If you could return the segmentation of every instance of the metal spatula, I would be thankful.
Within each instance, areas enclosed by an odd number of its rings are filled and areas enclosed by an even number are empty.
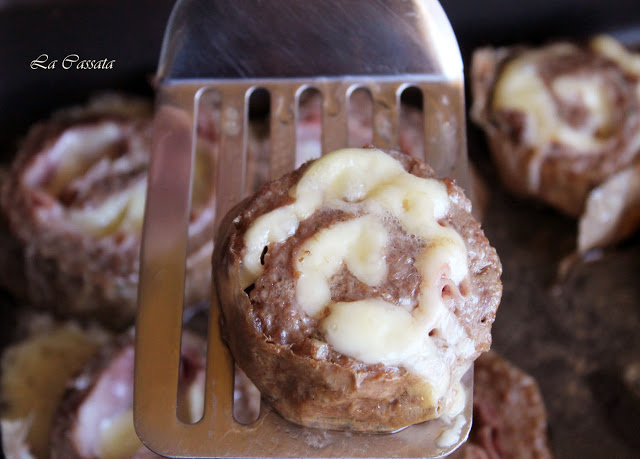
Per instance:
[[[195,424],[185,424],[176,417],[183,295],[192,174],[199,130],[210,107],[217,104],[221,111],[220,155],[217,159],[216,222],[251,190],[247,185],[247,102],[254,88],[264,88],[271,97],[269,176],[275,179],[304,161],[296,146],[296,115],[300,93],[309,86],[319,90],[323,98],[322,153],[348,145],[348,97],[355,88],[368,88],[373,98],[373,145],[383,149],[399,147],[398,125],[401,93],[407,87],[419,88],[423,97],[426,159],[440,176],[452,177],[466,189],[467,179],[462,63],[456,40],[445,14],[436,0],[178,0],[166,31],[158,72],[159,85],[141,258],[136,353],[134,421],[138,434],[147,447],[160,454],[175,457],[433,457],[446,455],[466,439],[471,425],[472,370],[463,379],[467,395],[463,427],[440,419],[413,426],[395,434],[371,435],[307,429],[288,423],[263,404],[259,420],[246,426],[233,420],[233,362],[221,338],[215,294],[210,313],[207,379],[203,418]]]

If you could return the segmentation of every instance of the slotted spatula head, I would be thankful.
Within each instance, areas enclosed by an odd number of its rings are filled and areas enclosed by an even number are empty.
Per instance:
[[[181,457],[433,457],[445,456],[467,438],[471,423],[472,369],[462,379],[468,401],[459,421],[436,420],[413,426],[395,434],[371,435],[306,429],[288,423],[264,405],[259,420],[246,426],[233,420],[233,362],[222,341],[215,293],[211,304],[204,416],[195,424],[182,423],[176,416],[183,297],[194,156],[199,140],[199,130],[210,107],[219,107],[221,115],[220,146],[215,169],[216,223],[251,190],[247,183],[248,98],[257,87],[268,91],[271,98],[269,176],[274,179],[296,167],[306,158],[296,148],[296,118],[300,93],[310,86],[320,91],[323,99],[321,144],[323,153],[348,145],[348,98],[355,88],[368,88],[373,98],[373,144],[380,148],[399,148],[398,125],[401,93],[409,86],[422,91],[424,111],[425,159],[439,175],[454,178],[467,189],[467,160],[465,138],[462,61],[453,31],[437,0],[183,0],[177,2],[168,24],[157,74],[158,90],[140,268],[139,309],[137,318],[134,417],[136,431],[147,447],[162,455]]]

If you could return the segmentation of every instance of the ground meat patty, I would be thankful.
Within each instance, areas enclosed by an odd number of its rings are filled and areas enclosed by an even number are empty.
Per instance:
[[[472,118],[485,130],[494,161],[504,184],[517,195],[538,199],[571,216],[579,216],[583,211],[588,193],[610,176],[631,164],[640,151],[640,68],[637,64],[639,58],[608,37],[600,36],[585,45],[563,42],[554,43],[538,48],[515,47],[494,49],[488,48],[476,50],[472,63],[472,89],[473,97]]]
[[[6,281],[5,288],[31,303],[63,315],[89,317],[118,328],[128,327],[133,319],[136,306],[140,237],[145,199],[151,135],[151,106],[148,101],[112,95],[96,99],[86,106],[61,111],[48,120],[33,127],[22,145],[2,186],[1,201],[3,215],[0,224],[6,224],[15,243],[12,247],[13,259],[3,258],[0,269],[12,275],[1,277]],[[204,149],[197,154],[193,205],[190,230],[186,300],[189,305],[209,297],[210,281],[210,257],[212,250],[213,185],[207,173],[201,173],[213,159],[214,152]]]
[[[502,358],[493,351],[481,356],[475,363],[474,402],[474,413],[473,424],[469,439],[450,457],[455,459],[524,458],[535,458],[540,459],[552,457],[547,434],[547,418],[544,403],[537,384],[534,379]]]
[[[382,257],[387,271],[380,282],[366,282],[346,261],[326,278],[331,306],[318,313],[310,313],[303,304],[310,300],[299,297],[299,279],[307,275],[300,267],[311,254],[304,248],[323,237],[322,233],[368,217],[363,204],[347,204],[339,208],[321,205],[303,220],[285,237],[265,245],[258,274],[246,286],[245,272],[250,267],[245,254],[254,248],[246,246],[251,232],[270,216],[286,212],[296,201],[295,195],[315,163],[310,162],[279,180],[271,183],[229,213],[222,224],[214,259],[214,282],[224,314],[224,333],[236,361],[258,387],[263,397],[285,417],[299,424],[321,428],[387,431],[439,416],[449,407],[451,386],[446,389],[448,395],[433,401],[434,388],[420,375],[403,364],[388,364],[354,357],[327,338],[331,331],[325,323],[332,317],[335,305],[351,305],[364,301],[383,302],[413,314],[422,314],[418,300],[427,282],[415,265],[425,249],[438,244],[409,234],[404,223],[393,218],[382,219],[387,236]],[[438,227],[457,235],[465,252],[464,279],[453,283],[454,261],[434,280],[445,315],[459,326],[459,341],[448,343],[445,329],[426,330],[418,341],[429,340],[441,351],[446,348],[457,349],[461,342],[469,343],[465,356],[449,354],[449,363],[459,379],[472,361],[489,348],[491,341],[490,331],[501,296],[501,266],[495,251],[484,236],[479,224],[470,214],[470,203],[454,182],[446,180],[439,183],[450,206],[437,222]],[[416,177],[433,178],[433,171],[426,165],[406,155],[391,153],[401,169]]]
[[[114,340],[107,346],[103,347],[71,382],[54,418],[51,433],[51,459],[80,459],[98,457],[119,457],[142,458],[159,457],[142,445],[134,430],[132,409],[133,401],[134,356],[134,336],[133,329]],[[177,415],[186,422],[194,422],[202,415],[202,398],[189,399],[193,386],[198,385],[201,397],[204,392],[205,362],[205,345],[202,339],[191,333],[184,332],[181,353],[182,357],[179,400],[185,401]]]

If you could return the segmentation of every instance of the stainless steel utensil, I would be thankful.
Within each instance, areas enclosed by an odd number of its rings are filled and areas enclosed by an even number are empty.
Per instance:
[[[198,141],[198,128],[210,107],[220,104],[221,122],[220,154],[217,159],[216,222],[247,194],[247,99],[256,88],[266,89],[271,96],[269,175],[274,179],[297,166],[303,159],[296,149],[296,116],[300,92],[309,87],[317,88],[323,96],[322,153],[347,145],[348,97],[355,88],[366,87],[374,100],[373,143],[380,148],[397,148],[400,95],[406,87],[416,87],[423,93],[426,161],[442,176],[454,177],[466,189],[467,173],[462,64],[456,38],[437,0],[328,0],[309,2],[294,0],[181,0],[175,6],[166,32],[157,76],[159,85],[141,257],[138,317],[137,321],[134,422],[140,439],[153,451],[172,457],[437,457],[446,455],[466,439],[471,425],[472,370],[464,378],[467,397],[463,427],[442,419],[423,423],[394,434],[372,435],[316,430],[292,425],[263,405],[259,420],[249,425],[238,424],[232,416],[233,362],[220,336],[219,313],[214,293],[210,313],[208,360],[204,416],[196,424],[185,424],[176,417],[182,310],[193,160]],[[442,433],[454,428],[454,441],[446,442]]]

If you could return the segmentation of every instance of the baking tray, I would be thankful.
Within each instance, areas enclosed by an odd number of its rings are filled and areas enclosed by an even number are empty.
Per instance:
[[[640,239],[637,235],[617,248],[604,251],[593,261],[575,263],[562,278],[558,268],[575,247],[576,222],[544,207],[513,198],[501,188],[489,159],[483,136],[475,126],[469,125],[469,153],[489,188],[490,200],[482,226],[504,262],[504,295],[493,330],[494,349],[538,379],[549,413],[550,437],[556,457],[640,457],[640,401],[622,382],[622,372],[631,365],[640,363]],[[14,1],[0,0],[0,163],[9,162],[19,141],[31,124],[50,115],[55,109],[84,101],[97,91],[113,89],[152,95],[150,82],[157,61],[163,31],[173,0],[74,0],[58,1],[46,0]],[[611,32],[630,44],[640,44],[640,2],[633,0],[557,0],[552,2],[499,0],[441,0],[459,40],[467,69],[472,50],[479,46],[543,42],[553,38],[581,38],[597,32]],[[44,53],[57,60],[73,53],[88,59],[114,59],[113,70],[31,69],[30,62]],[[18,306],[7,293],[0,291],[0,349],[12,340]]]

